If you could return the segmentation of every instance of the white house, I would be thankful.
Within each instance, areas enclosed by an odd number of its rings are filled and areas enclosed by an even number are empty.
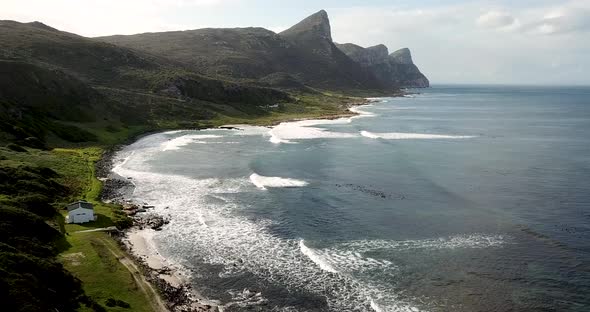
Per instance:
[[[82,200],[72,203],[67,206],[68,214],[66,218],[66,223],[83,223],[90,222],[95,220],[94,212],[92,204]]]

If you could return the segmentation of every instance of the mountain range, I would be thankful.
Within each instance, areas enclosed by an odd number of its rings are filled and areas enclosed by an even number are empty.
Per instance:
[[[351,44],[338,44],[333,41],[327,13],[322,10],[308,17],[292,27],[278,34],[262,28],[203,29],[90,38],[58,30],[39,22],[23,23],[12,21],[0,21],[0,133],[0,141],[30,141],[71,142],[104,141],[115,133],[128,133],[133,127],[154,128],[194,127],[207,124],[208,120],[225,118],[236,119],[315,110],[320,112],[317,103],[335,101],[326,94],[357,95],[385,95],[393,93],[402,87],[428,87],[428,81],[413,63],[408,48],[390,54],[384,45],[366,48]]]
[[[278,34],[263,28],[198,29],[194,30],[110,36],[96,39],[156,55],[165,56],[205,75],[233,79],[240,81],[255,81],[264,85],[281,88],[291,88],[304,85],[325,89],[349,90],[358,89],[391,89],[399,87],[428,87],[428,81],[413,63],[408,49],[403,49],[388,55],[386,46],[381,45],[365,49],[352,44],[337,44],[332,39],[331,28],[327,12],[323,10],[310,16],[288,29]],[[366,62],[368,56],[377,51],[377,59]]]

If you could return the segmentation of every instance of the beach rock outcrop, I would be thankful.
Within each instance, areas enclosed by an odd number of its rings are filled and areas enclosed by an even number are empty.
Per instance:
[[[154,213],[150,213],[148,214],[144,214],[135,218],[135,223],[138,227],[143,228],[150,228],[154,230],[161,230],[161,228],[165,225],[169,223],[169,219],[168,219],[163,216]],[[138,210],[142,210],[145,208],[141,208]]]

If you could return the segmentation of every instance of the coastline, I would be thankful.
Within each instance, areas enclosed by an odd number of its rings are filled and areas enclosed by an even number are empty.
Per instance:
[[[126,251],[141,269],[142,273],[147,280],[155,286],[171,311],[223,311],[223,306],[219,303],[206,298],[193,289],[187,275],[183,273],[182,267],[172,263],[158,252],[151,239],[154,232],[159,230],[169,222],[162,216],[149,212],[149,203],[133,203],[126,198],[133,190],[133,183],[113,172],[115,156],[122,148],[146,136],[165,131],[165,128],[157,131],[149,131],[130,138],[123,143],[112,147],[106,150],[101,158],[96,164],[96,177],[104,182],[100,197],[101,201],[121,205],[124,211],[133,221],[133,225],[129,228],[122,231],[116,239],[122,249]],[[367,105],[378,101],[377,98],[366,98],[361,102],[347,104],[344,112],[330,115],[296,118],[289,118],[266,125],[266,127],[273,127],[282,123],[309,120],[332,120],[362,115],[351,108]],[[202,130],[229,127],[230,126],[209,127],[195,130]],[[394,96],[403,96],[405,92]]]

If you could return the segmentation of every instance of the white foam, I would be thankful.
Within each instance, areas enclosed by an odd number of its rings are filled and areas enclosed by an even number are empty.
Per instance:
[[[284,122],[272,128],[268,133],[270,137],[269,141],[275,144],[288,143],[286,144],[295,143],[294,140],[303,140],[323,138],[351,138],[358,137],[356,133],[351,133],[330,131],[324,128],[318,127],[324,125],[334,125],[351,123],[354,119],[368,117],[373,117],[377,116],[376,114],[363,110],[362,107],[368,107],[373,105],[367,105],[359,106],[349,108],[349,111],[358,114],[354,116],[334,119],[318,119],[304,120],[292,122]]]
[[[482,248],[499,247],[505,244],[507,238],[502,235],[468,234],[470,235],[458,235],[447,237],[442,237],[433,239],[413,240],[396,241],[386,240],[366,240],[352,241],[340,244],[335,247],[337,249],[353,249],[361,253],[382,249],[392,250],[427,249],[431,250],[444,249],[469,248]]]
[[[365,99],[371,102],[386,102],[390,100],[392,98],[384,97],[370,97]]]
[[[374,311],[379,312],[386,312],[383,309],[383,308],[376,304],[374,300],[372,299],[370,299],[370,306]]]
[[[369,138],[377,139],[398,140],[421,139],[466,139],[473,138],[476,136],[460,135],[449,135],[431,134],[409,133],[392,132],[390,133],[376,133],[365,131],[360,131],[360,135]]]
[[[294,179],[288,178],[276,177],[272,177],[262,176],[254,173],[249,176],[251,182],[257,187],[261,189],[266,189],[267,187],[274,188],[297,187],[302,187],[308,185],[308,182],[301,180]]]
[[[230,269],[228,274],[248,273],[275,285],[284,285],[290,291],[304,291],[320,296],[325,296],[329,311],[367,311],[376,307],[384,311],[417,311],[415,305],[406,301],[387,284],[365,278],[365,274],[354,274],[361,271],[373,270],[393,279],[400,273],[396,265],[385,259],[380,259],[373,255],[389,253],[367,253],[373,250],[391,248],[395,251],[416,248],[432,249],[453,248],[484,248],[502,246],[504,237],[479,234],[422,240],[393,241],[389,240],[362,240],[345,242],[325,248],[309,248],[302,240],[281,238],[268,229],[275,223],[267,219],[258,218],[254,219],[244,217],[242,211],[247,204],[236,204],[228,193],[251,192],[253,182],[247,178],[205,179],[196,179],[175,175],[152,172],[148,161],[161,152],[161,143],[167,137],[155,135],[143,139],[122,151],[118,156],[125,160],[113,169],[120,175],[133,178],[136,187],[131,199],[155,206],[155,212],[171,216],[170,224],[154,234],[155,246],[161,254],[172,262],[191,267],[194,256],[205,263]],[[259,298],[248,293],[248,297]]]
[[[276,126],[269,131],[270,139],[269,141],[275,144],[284,143],[293,143],[292,140],[300,140],[324,138],[350,138],[358,136],[352,133],[346,133],[329,131],[325,128],[313,127],[319,125],[340,124],[349,122],[349,118],[340,118],[342,119],[326,120],[308,120],[293,122],[288,122],[282,123]]]
[[[301,252],[305,255],[312,261],[319,266],[322,270],[333,273],[338,273],[338,271],[328,263],[322,259],[322,257],[317,253],[313,250],[309,248],[304,244],[304,240],[300,240],[299,243],[299,247]]]
[[[185,135],[171,139],[163,143],[162,144],[162,151],[177,150],[181,148],[179,147],[185,146],[192,143],[201,144],[207,144],[207,141],[200,141],[204,139],[217,138],[223,137],[219,135],[195,134],[191,134],[189,135]]]
[[[226,125],[223,127],[230,127],[235,129],[219,129],[222,130],[229,131],[232,135],[241,136],[263,136],[268,134],[269,128],[270,127],[258,126],[246,125],[240,124],[236,124],[238,125]]]
[[[358,114],[358,115],[351,117],[350,120],[357,118],[372,117],[378,116],[375,114],[361,109],[363,108],[359,107],[352,107],[348,110],[354,113]],[[368,107],[372,105],[370,105],[364,105],[361,107]]]

